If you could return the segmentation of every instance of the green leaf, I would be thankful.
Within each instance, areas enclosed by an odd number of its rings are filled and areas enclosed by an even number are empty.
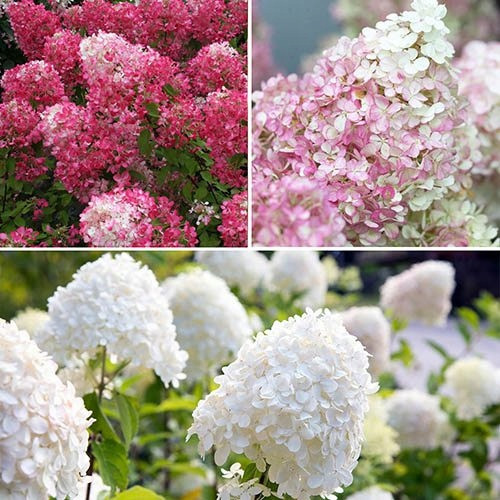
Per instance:
[[[164,497],[157,494],[153,491],[140,486],[134,486],[132,488],[118,494],[111,500],[164,500]]]
[[[164,92],[168,94],[169,96],[174,97],[175,97],[180,94],[181,93],[170,84],[166,84],[163,88]]]
[[[473,309],[466,307],[462,307],[458,309],[458,313],[459,317],[475,330],[478,330],[480,326],[480,319],[477,313]]]
[[[95,420],[95,421],[90,428],[94,433],[100,433],[104,439],[109,440],[121,441],[113,429],[109,421],[102,411],[96,394],[93,392],[84,396],[85,407],[92,412],[92,416]]]
[[[410,366],[414,360],[414,356],[409,344],[406,340],[402,339],[400,341],[400,349],[391,355],[391,359],[400,361],[406,366]]]
[[[193,185],[191,182],[187,182],[183,187],[182,190],[182,194],[184,198],[190,202],[192,201],[192,197]]]
[[[466,324],[462,322],[458,324],[458,330],[464,340],[467,346],[468,345],[469,345],[472,339],[472,334]]]
[[[143,129],[140,133],[138,139],[138,145],[140,153],[148,158],[150,156],[153,150],[153,144],[151,140],[151,132],[147,129]]]
[[[105,440],[101,442],[94,442],[92,445],[92,452],[97,460],[100,474],[104,483],[112,487],[113,491],[117,488],[124,489],[128,486],[128,462],[126,450],[122,443],[112,440]]]
[[[147,403],[142,405],[139,412],[140,416],[144,416],[149,415],[166,412],[186,410],[191,412],[195,409],[197,405],[197,401],[190,397],[183,397],[181,398],[170,398],[163,401],[157,405]]]
[[[138,430],[138,424],[139,422],[138,413],[131,397],[129,397],[122,394],[116,394],[116,401],[119,413],[121,427],[127,448],[129,447],[131,442]]]
[[[435,351],[443,357],[446,361],[453,360],[453,357],[449,355],[447,351],[440,344],[436,342],[431,340],[427,340],[426,343]]]
[[[204,183],[199,185],[195,193],[195,197],[196,199],[201,201],[205,201],[208,195],[208,190],[205,184]]]
[[[154,118],[158,118],[160,117],[159,108],[158,104],[154,102],[150,102],[145,104],[145,107],[148,112],[149,116],[150,116]]]
[[[252,479],[261,475],[261,473],[259,472],[255,463],[251,463],[245,468],[244,473],[242,480],[242,482],[246,482]]]

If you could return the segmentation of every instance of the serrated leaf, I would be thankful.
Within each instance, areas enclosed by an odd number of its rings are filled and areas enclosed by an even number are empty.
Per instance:
[[[94,442],[92,445],[92,451],[98,463],[99,473],[102,478],[104,483],[112,487],[113,490],[117,488],[124,489],[128,486],[128,462],[126,450],[123,444],[117,441],[111,440],[105,440],[101,442]]]
[[[122,394],[116,394],[116,401],[120,418],[120,424],[127,448],[129,447],[131,442],[138,430],[139,416],[131,398]]]
[[[104,439],[119,441],[119,437],[113,429],[109,421],[102,411],[96,394],[93,392],[84,396],[84,403],[86,408],[92,412],[92,417],[95,421],[90,428],[94,433],[100,433]]]
[[[153,491],[145,488],[141,486],[135,486],[127,490],[122,492],[115,496],[112,500],[164,500],[164,498]]]

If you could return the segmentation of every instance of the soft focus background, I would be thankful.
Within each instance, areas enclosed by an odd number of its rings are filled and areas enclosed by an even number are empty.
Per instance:
[[[496,297],[500,296],[500,256],[498,252],[430,251],[414,252],[410,251],[366,252],[356,251],[338,252],[321,252],[322,256],[332,255],[342,269],[360,270],[346,275],[363,290],[364,295],[372,299],[375,304],[378,300],[378,290],[387,278],[404,270],[412,264],[430,259],[447,260],[455,266],[457,286],[453,296],[453,307],[468,305],[484,291],[488,292]],[[0,317],[6,319],[13,317],[18,310],[30,307],[45,309],[47,298],[51,296],[59,285],[66,285],[75,271],[86,262],[97,259],[103,252],[92,251],[78,252],[5,252],[0,252]],[[189,251],[169,252],[139,251],[131,253],[134,257],[150,267],[160,281],[176,273],[193,259],[194,253]],[[263,252],[269,256],[273,252]]]

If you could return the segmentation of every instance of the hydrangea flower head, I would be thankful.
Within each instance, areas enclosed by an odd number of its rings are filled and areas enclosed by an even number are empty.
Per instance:
[[[456,361],[448,367],[445,373],[445,384],[457,409],[457,413],[458,417],[465,420],[469,420],[481,416],[484,411],[488,406],[500,403],[500,369],[496,367],[488,361],[475,357],[460,359]]]
[[[39,309],[31,308],[27,308],[17,313],[17,314],[12,320],[16,325],[19,330],[23,330],[29,333],[33,339],[38,329],[40,329],[45,323],[49,317],[47,312]]]
[[[314,495],[331,494],[340,486],[350,484],[361,448],[363,422],[368,406],[367,395],[378,390],[368,372],[368,358],[361,344],[344,329],[340,317],[325,310],[308,310],[305,314],[275,323],[270,330],[257,334],[255,341],[247,341],[241,348],[235,361],[223,369],[223,374],[215,379],[219,387],[200,402],[193,414],[194,422],[187,435],[198,434],[200,454],[205,454],[215,445],[215,462],[223,465],[230,452],[244,454],[257,465],[258,470],[263,471],[268,467],[268,478],[278,486],[278,495],[287,494],[300,500],[304,500]]]
[[[372,376],[376,377],[389,368],[390,358],[390,352],[391,332],[390,325],[379,307],[361,306],[363,307],[353,307],[342,313],[342,320],[348,332],[357,337],[371,356],[369,363],[370,365],[369,370]]]
[[[388,423],[388,414],[385,402],[382,398],[376,395],[369,396],[369,409],[364,422],[364,441],[362,447],[362,455],[377,463],[388,464],[393,462],[394,456],[398,454],[400,450],[397,440],[397,433]]]
[[[165,247],[194,246],[198,241],[195,229],[179,215],[172,202],[165,197],[154,198],[148,193],[138,188],[124,189],[118,188],[111,192],[92,197],[91,201],[80,215],[80,231],[84,241],[96,247],[145,247],[156,246]]]
[[[447,262],[430,260],[414,265],[409,269],[395,276],[388,278],[380,290],[382,308],[388,310],[395,316],[402,319],[419,321],[429,324],[444,325],[452,306],[451,299],[455,286],[455,272],[453,266]]]
[[[230,287],[237,287],[242,294],[246,296],[250,295],[258,286],[262,284],[269,271],[269,262],[265,255],[256,251],[248,250],[243,251],[229,250],[227,251],[200,251],[196,253],[195,259],[211,272],[225,280]]]
[[[341,38],[335,46],[325,51],[312,70],[301,78],[295,76],[271,78],[255,95],[253,180],[254,184],[254,231],[256,244],[329,246],[333,244],[372,245],[448,245],[442,232],[450,226],[449,221],[435,220],[431,225],[425,221],[447,201],[465,201],[472,182],[471,171],[479,160],[477,132],[467,116],[465,101],[458,97],[458,79],[448,64],[454,49],[446,39],[448,30],[442,21],[447,9],[435,0],[415,0],[411,5],[413,10],[390,15],[373,28],[365,28],[357,39]],[[469,219],[452,221],[455,231],[461,230],[468,245],[483,239],[491,245],[490,228],[483,227],[480,235],[471,228]],[[472,218],[479,218],[481,213],[473,213]]]
[[[315,308],[322,307],[325,302],[328,283],[326,271],[319,258],[319,254],[314,251],[303,250],[299,251],[278,251],[273,254],[271,262],[267,285],[270,290],[281,294],[287,298],[295,294],[301,294],[301,296],[297,301],[297,305],[305,309],[307,307]]]
[[[396,430],[398,444],[404,449],[412,448],[429,449],[447,445],[452,437],[453,431],[446,414],[440,407],[439,397],[416,390],[397,390],[387,401],[388,421],[389,425]]]
[[[183,371],[188,354],[179,348],[171,310],[152,271],[134,260],[130,255],[124,253],[113,256],[107,253],[95,261],[83,265],[75,274],[72,281],[66,287],[59,287],[48,301],[48,311],[50,318],[38,334],[39,345],[51,353],[57,362],[64,365],[71,361],[72,355],[87,353],[92,358],[99,346],[104,346],[121,360],[130,360],[132,366],[143,366],[153,369],[161,378],[167,387],[171,382],[174,386],[185,377]]]
[[[175,324],[179,341],[182,347],[188,351],[189,359],[186,369],[189,378],[196,380],[210,374],[224,364],[231,360],[246,339],[251,336],[252,330],[247,313],[238,299],[231,291],[224,280],[205,270],[196,269],[190,272],[182,273],[175,277],[167,279],[163,285],[164,292],[173,313],[173,320]]]
[[[36,500],[50,496],[60,500],[76,497],[89,465],[87,450],[89,435],[87,429],[92,422],[89,418],[91,413],[85,409],[83,400],[76,397],[72,384],[63,384],[56,374],[57,366],[30,338],[27,332],[18,329],[15,324],[0,320],[0,457],[0,494],[1,498]]]

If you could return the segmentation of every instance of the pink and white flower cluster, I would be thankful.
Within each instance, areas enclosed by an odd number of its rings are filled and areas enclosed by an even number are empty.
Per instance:
[[[467,193],[472,184],[471,171],[481,160],[477,131],[467,111],[466,102],[458,96],[458,78],[448,63],[455,50],[445,38],[449,32],[443,21],[447,9],[435,0],[413,0],[411,11],[390,15],[374,28],[365,28],[357,39],[341,38],[336,46],[324,52],[312,71],[301,78],[295,76],[271,78],[255,95],[253,180],[254,184],[254,237],[257,244],[330,246],[349,245],[490,245],[497,231],[488,225],[486,218],[468,198]]]
[[[17,43],[29,61],[6,71],[1,79],[2,99],[0,106],[0,148],[8,148],[8,154],[15,162],[14,178],[40,186],[47,178],[59,184],[82,205],[81,235],[86,243],[110,246],[143,245],[194,245],[198,239],[183,216],[195,225],[197,220],[189,213],[200,181],[197,162],[205,161],[209,182],[221,184],[222,195],[215,200],[220,218],[220,205],[247,186],[245,163],[238,160],[247,152],[247,84],[244,33],[247,26],[247,0],[146,0],[116,3],[105,0],[85,0],[80,4],[68,7],[55,4],[51,10],[31,0],[10,3],[6,9]],[[150,237],[156,230],[147,220],[162,219],[174,234]],[[135,227],[137,213],[149,214],[153,206],[156,214]],[[102,216],[112,205],[112,212],[104,223]],[[100,233],[111,224],[114,229],[106,235]]]

